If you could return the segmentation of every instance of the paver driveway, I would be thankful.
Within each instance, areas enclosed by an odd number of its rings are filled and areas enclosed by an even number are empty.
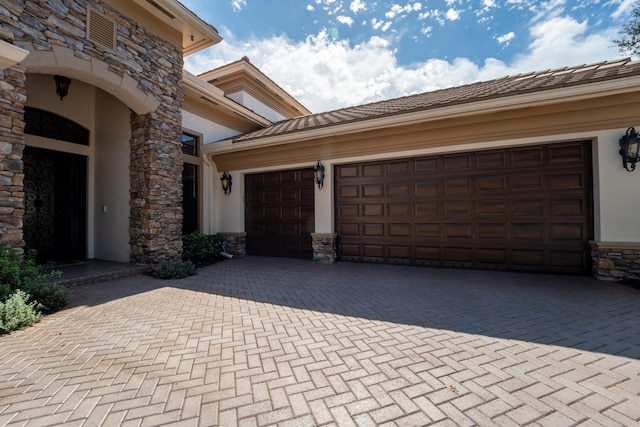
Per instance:
[[[311,426],[318,425],[461,425],[640,425],[640,291],[622,285],[597,281],[587,277],[538,275],[340,263],[325,266],[306,261],[249,257],[224,261],[201,270],[198,276],[176,281],[161,281],[142,276],[74,288],[71,307],[23,331],[0,337],[0,425],[247,425]]]

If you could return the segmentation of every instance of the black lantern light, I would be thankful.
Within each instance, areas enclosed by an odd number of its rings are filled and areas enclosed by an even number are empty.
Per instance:
[[[230,174],[226,171],[225,171],[220,178],[222,187],[225,195],[227,195],[231,193],[232,182],[232,178]]]
[[[640,161],[640,139],[637,133],[633,127],[628,128],[626,134],[619,140],[620,148],[619,154],[623,157],[623,167],[630,172],[636,169],[636,163]]]
[[[325,168],[321,163],[319,160],[314,167],[314,174],[315,182],[320,190],[321,189],[322,189],[324,184],[325,172]]]
[[[54,75],[55,85],[56,89],[56,93],[60,98],[61,101],[68,94],[69,86],[71,82],[71,81],[68,77],[58,75]]]

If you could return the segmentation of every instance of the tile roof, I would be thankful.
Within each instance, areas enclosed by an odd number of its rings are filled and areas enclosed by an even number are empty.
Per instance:
[[[640,62],[627,58],[618,60],[518,75],[480,82],[382,101],[289,119],[265,128],[250,132],[234,138],[234,142],[240,142],[279,135],[287,134],[336,125],[403,114],[417,111],[434,109],[454,105],[567,87],[640,75]]]

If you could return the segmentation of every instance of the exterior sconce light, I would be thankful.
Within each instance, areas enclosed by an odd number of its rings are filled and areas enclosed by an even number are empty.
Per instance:
[[[619,140],[620,148],[619,154],[623,157],[623,167],[630,172],[636,169],[636,163],[640,161],[640,137],[633,127],[628,128],[626,134]]]
[[[229,195],[231,192],[232,182],[232,178],[230,174],[226,171],[225,171],[220,178],[222,187],[225,195]]]
[[[71,81],[69,78],[62,76],[58,75],[54,75],[55,85],[56,89],[56,93],[60,98],[61,101],[68,93],[70,83],[71,85]]]
[[[318,187],[318,189],[322,189],[324,184],[325,172],[325,168],[321,163],[319,160],[314,167],[314,180]]]

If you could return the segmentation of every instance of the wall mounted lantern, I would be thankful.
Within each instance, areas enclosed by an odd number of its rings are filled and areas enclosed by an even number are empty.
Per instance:
[[[636,169],[636,163],[640,161],[640,137],[633,127],[628,128],[626,134],[619,140],[620,148],[619,154],[623,157],[623,167],[630,172]]]
[[[225,195],[229,195],[231,192],[232,182],[232,178],[230,174],[226,171],[225,171],[220,178],[222,187]]]
[[[325,168],[321,163],[319,160],[314,167],[314,176],[315,182],[320,190],[321,189],[322,189],[324,184],[325,172]]]
[[[68,77],[58,75],[54,75],[55,85],[56,89],[56,93],[60,98],[61,101],[68,94],[69,86],[71,82],[71,81]]]

